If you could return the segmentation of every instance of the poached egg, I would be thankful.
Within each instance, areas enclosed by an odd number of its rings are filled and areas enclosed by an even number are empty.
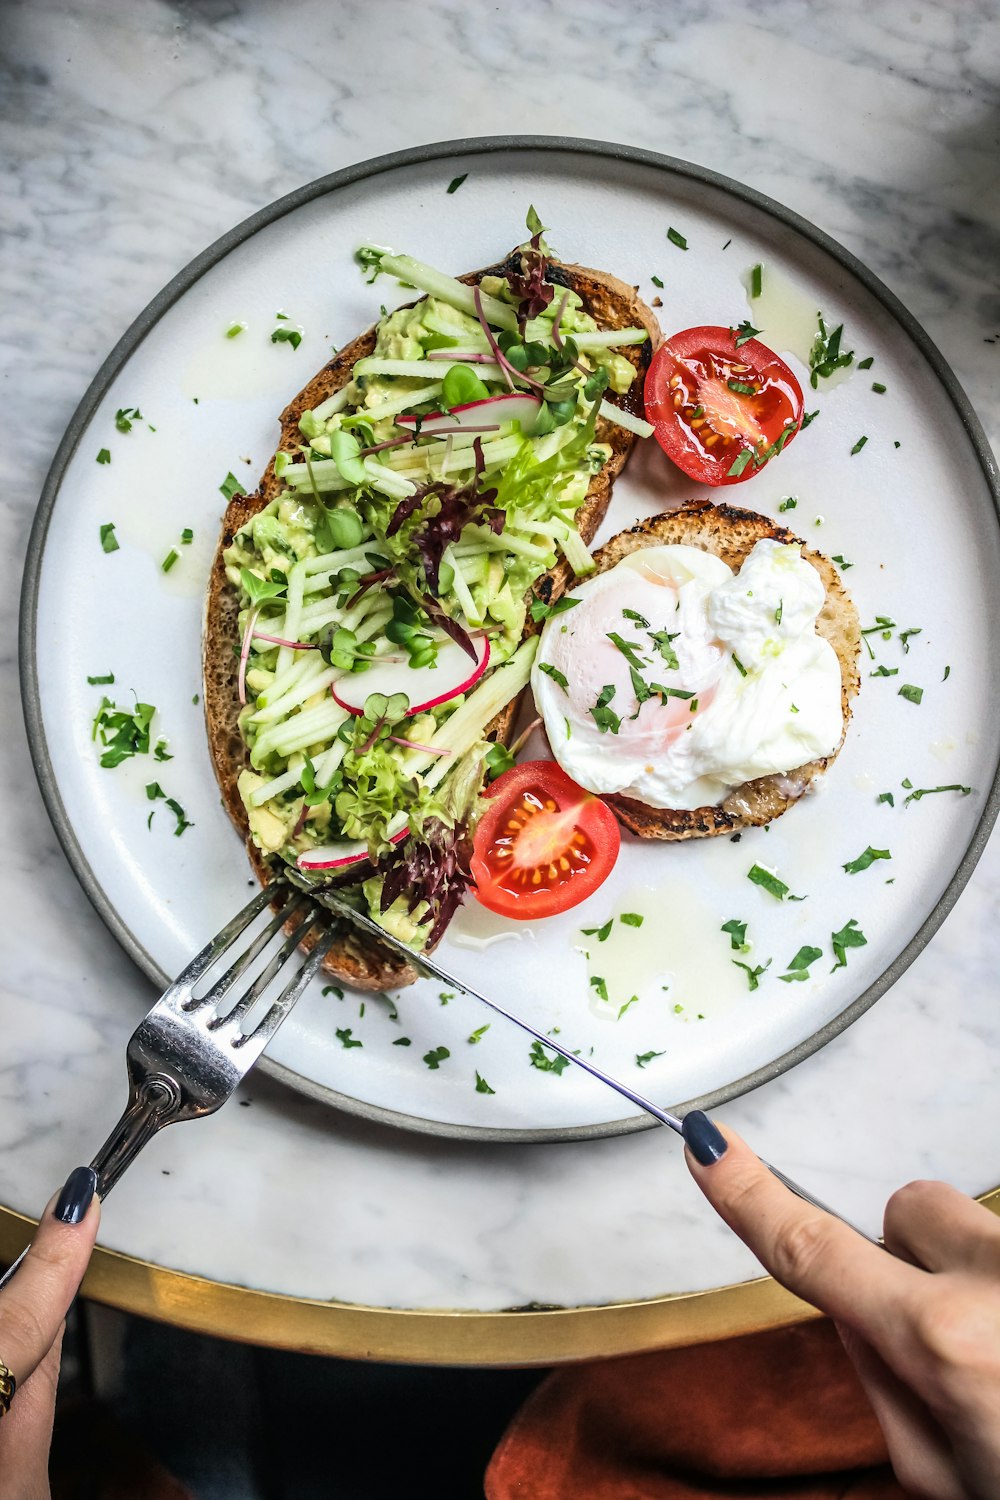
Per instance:
[[[620,793],[655,808],[686,810],[722,802],[736,786],[764,775],[785,773],[837,749],[842,735],[841,676],[836,652],[814,627],[825,600],[824,582],[797,546],[764,539],[757,542],[737,574],[715,555],[683,544],[641,548],[568,594],[578,603],[550,616],[543,627],[531,679],[535,702],[557,763],[580,785],[598,794]]]

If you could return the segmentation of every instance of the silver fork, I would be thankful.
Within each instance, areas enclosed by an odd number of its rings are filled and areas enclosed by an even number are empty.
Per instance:
[[[274,884],[260,892],[212,939],[167,988],[131,1036],[126,1050],[129,1096],[124,1113],[92,1161],[99,1196],[104,1199],[149,1140],[165,1126],[216,1112],[231,1096],[285,1020],[330,948],[341,923],[309,893]],[[310,954],[250,1031],[243,1026],[308,933],[322,924]],[[282,906],[202,994],[194,994],[200,983],[233,951],[238,939],[277,896]],[[260,962],[276,933],[290,923],[289,934],[261,968]],[[249,979],[235,1004],[223,1012],[220,1005],[243,976]],[[23,1253],[0,1279],[1,1290],[25,1257]]]

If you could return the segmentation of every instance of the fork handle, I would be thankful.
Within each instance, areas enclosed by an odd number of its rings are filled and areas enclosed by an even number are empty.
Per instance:
[[[126,1110],[90,1164],[97,1175],[97,1194],[103,1200],[143,1148],[156,1133],[175,1118],[181,1106],[181,1091],[175,1079],[164,1073],[157,1073],[133,1085]]]

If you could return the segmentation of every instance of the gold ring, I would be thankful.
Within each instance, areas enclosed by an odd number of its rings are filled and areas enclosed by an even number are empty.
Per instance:
[[[0,1359],[0,1420],[8,1412],[16,1390],[16,1379],[8,1367]]]

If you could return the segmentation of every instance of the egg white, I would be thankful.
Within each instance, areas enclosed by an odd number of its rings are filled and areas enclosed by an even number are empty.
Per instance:
[[[796,547],[767,539],[758,542],[736,575],[718,556],[684,545],[640,549],[570,593],[579,603],[545,621],[532,674],[532,689],[555,759],[576,782],[598,794],[621,793],[655,808],[689,809],[721,803],[736,786],[764,775],[784,773],[836,750],[842,734],[841,679],[836,653],[814,628],[825,597],[821,578]],[[678,690],[678,696],[652,696],[640,705],[625,654],[608,638],[614,632],[636,652],[641,680]],[[617,731],[599,726],[592,713],[603,688],[615,688],[608,707],[621,719]],[[566,688],[544,670],[547,664],[566,679]],[[652,633],[665,632],[673,639],[658,646]]]

